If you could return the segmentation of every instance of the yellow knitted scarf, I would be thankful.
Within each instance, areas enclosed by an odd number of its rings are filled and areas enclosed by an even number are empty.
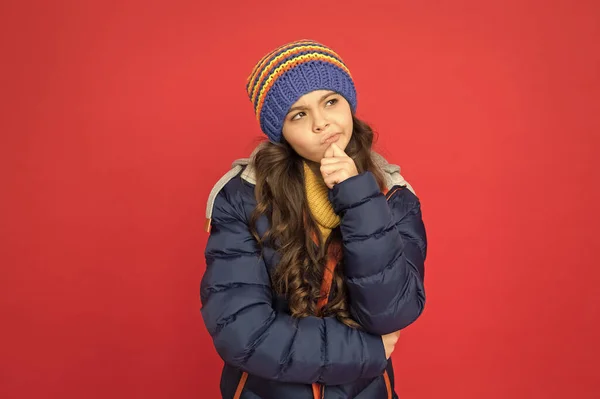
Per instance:
[[[340,218],[334,211],[333,206],[329,200],[328,195],[328,188],[320,176],[316,175],[310,167],[304,161],[305,186],[309,208],[321,233],[325,242],[331,233],[332,229],[336,228],[341,222]]]

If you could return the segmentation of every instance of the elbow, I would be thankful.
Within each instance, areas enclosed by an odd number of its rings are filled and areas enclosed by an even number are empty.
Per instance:
[[[276,379],[281,370],[279,362],[280,352],[262,343],[276,319],[275,311],[264,315],[253,312],[246,313],[242,311],[221,320],[217,328],[209,331],[212,337],[214,346],[218,354],[225,363],[260,377],[270,379]],[[260,320],[255,324],[249,320]]]
[[[213,337],[213,341],[216,351],[223,361],[226,363],[239,368],[243,368],[247,360],[245,355],[247,346],[245,343],[240,340],[234,341],[217,336]]]
[[[389,333],[400,330],[404,329],[412,324],[420,317],[424,310],[425,306],[425,298],[421,295],[417,295],[410,304],[408,304],[400,309],[400,310],[394,317],[389,320],[389,325],[385,333]]]
[[[249,343],[245,342],[244,335],[240,334],[232,334],[229,326],[221,324],[216,324],[212,326],[207,325],[209,333],[212,339],[214,347],[217,353],[224,362],[240,368],[245,361],[244,361],[246,349]]]
[[[359,314],[355,312],[356,319],[365,331],[372,334],[383,335],[402,330],[415,322],[423,312],[425,305],[425,297],[423,292],[417,292],[415,296],[403,304],[391,305],[383,312],[377,315],[366,314],[364,313]]]
[[[222,311],[213,306],[210,301],[202,308],[201,312],[205,325],[212,340],[215,350],[224,362],[237,367],[242,367],[246,360],[245,354],[250,342],[247,334],[240,333],[236,321],[236,313],[227,317],[219,317],[216,313]]]

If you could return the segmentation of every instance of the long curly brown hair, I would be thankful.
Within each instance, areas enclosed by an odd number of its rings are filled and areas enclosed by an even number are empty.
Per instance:
[[[331,290],[333,298],[318,312],[317,308],[327,255],[328,246],[334,243],[341,244],[341,235],[338,228],[334,229],[324,245],[315,245],[313,238],[315,234],[322,243],[322,237],[308,206],[304,181],[303,158],[295,152],[289,144],[284,140],[280,143],[267,142],[256,154],[254,160],[256,175],[255,195],[258,203],[250,219],[250,230],[262,247],[267,245],[276,249],[282,257],[272,276],[272,285],[276,293],[283,296],[287,299],[291,315],[298,318],[310,316],[334,316],[346,325],[356,328],[360,326],[352,319],[348,308],[346,288],[340,263],[335,269]],[[374,139],[374,133],[370,126],[353,115],[353,133],[345,151],[355,162],[358,172],[371,171],[382,190],[385,185],[384,177],[371,158],[371,151]],[[261,238],[257,231],[256,224],[261,215],[267,215],[271,227]]]

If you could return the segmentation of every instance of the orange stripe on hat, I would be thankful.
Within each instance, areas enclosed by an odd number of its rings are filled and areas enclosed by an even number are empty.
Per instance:
[[[251,86],[249,82],[253,81],[256,76],[254,75],[262,68],[263,68],[268,59],[278,52],[288,48],[303,44],[317,44],[316,42],[309,40],[301,40],[293,42],[281,46],[268,53],[259,60],[248,77],[247,80],[248,85],[246,90],[249,91]],[[252,82],[252,87],[254,84]]]

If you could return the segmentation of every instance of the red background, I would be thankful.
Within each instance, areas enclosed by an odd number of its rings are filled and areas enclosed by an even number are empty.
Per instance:
[[[403,398],[600,398],[599,366],[598,283],[599,161],[600,3],[592,1],[471,1],[327,2],[196,2],[14,1],[1,3],[2,95],[0,150],[0,261],[1,267],[0,398],[217,398],[221,364],[200,317],[198,286],[204,267],[204,214],[208,191],[235,158],[248,156],[260,133],[244,91],[245,79],[256,61],[274,46],[303,37],[321,41],[340,53],[352,71],[359,93],[359,114],[381,134],[377,148],[402,170],[421,198],[430,241],[427,274],[428,305],[421,319],[406,330],[394,355],[399,392]]]

